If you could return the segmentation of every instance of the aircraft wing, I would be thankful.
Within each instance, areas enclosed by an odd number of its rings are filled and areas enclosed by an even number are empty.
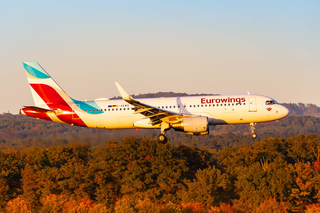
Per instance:
[[[128,95],[124,89],[122,88],[118,82],[115,83],[123,99],[130,104],[134,106],[135,114],[139,113],[145,116],[145,118],[149,118],[151,120],[151,124],[154,125],[159,124],[163,121],[167,123],[174,123],[179,122],[183,118],[183,114],[178,113],[163,109],[158,108],[138,101],[133,99],[132,97]]]

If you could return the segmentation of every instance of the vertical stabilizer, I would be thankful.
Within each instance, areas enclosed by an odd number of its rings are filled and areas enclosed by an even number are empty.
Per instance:
[[[35,106],[39,106],[51,108],[50,105],[59,104],[65,104],[71,101],[70,97],[66,94],[43,68],[36,62],[23,62],[24,67],[26,71],[26,73],[31,91],[35,105]]]
[[[80,110],[81,105],[86,105],[81,102],[77,101],[78,105],[73,102],[77,100],[72,100],[62,89],[40,65],[36,62],[22,62],[25,69],[29,84],[35,104],[35,106],[27,106],[20,110],[20,114],[23,114],[45,120],[49,120],[57,122],[80,126],[87,126],[77,113],[84,113],[84,110]]]

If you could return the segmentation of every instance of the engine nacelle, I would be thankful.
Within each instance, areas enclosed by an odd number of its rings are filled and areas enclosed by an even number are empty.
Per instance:
[[[171,127],[177,131],[183,131],[187,133],[185,134],[202,135],[208,134],[208,117],[202,116],[198,116],[200,117],[185,117],[181,122],[172,124]]]

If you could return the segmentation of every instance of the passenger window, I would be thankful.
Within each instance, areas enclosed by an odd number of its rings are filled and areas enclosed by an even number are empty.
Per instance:
[[[203,105],[200,106],[203,107]]]
[[[95,109],[93,109],[93,112],[95,112]]]
[[[122,109],[123,108],[118,109],[121,111]]]
[[[88,111],[91,112],[91,110]]]
[[[111,110],[114,111],[114,109]]]
[[[214,107],[216,105],[213,104],[212,106]]]
[[[87,110],[84,111],[87,112]]]
[[[196,106],[199,107],[199,105]]]
[[[242,104],[245,105],[245,103]]]
[[[230,104],[227,105],[230,106]]]
[[[171,109],[171,106],[170,107]]]
[[[107,110],[110,111],[110,109]]]

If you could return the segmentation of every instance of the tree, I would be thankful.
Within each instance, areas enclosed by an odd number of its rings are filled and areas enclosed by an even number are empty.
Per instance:
[[[13,199],[8,202],[6,207],[6,211],[12,213],[32,213],[32,210],[31,203],[23,199],[19,196],[18,197]]]
[[[208,207],[216,205],[219,205],[220,202],[225,201],[225,194],[224,190],[228,187],[229,183],[226,174],[222,174],[221,171],[213,166],[207,168],[202,170],[199,169],[196,175],[196,179],[192,181],[187,181],[187,189],[184,189],[181,193],[181,198],[182,202],[187,203],[203,203]]]

